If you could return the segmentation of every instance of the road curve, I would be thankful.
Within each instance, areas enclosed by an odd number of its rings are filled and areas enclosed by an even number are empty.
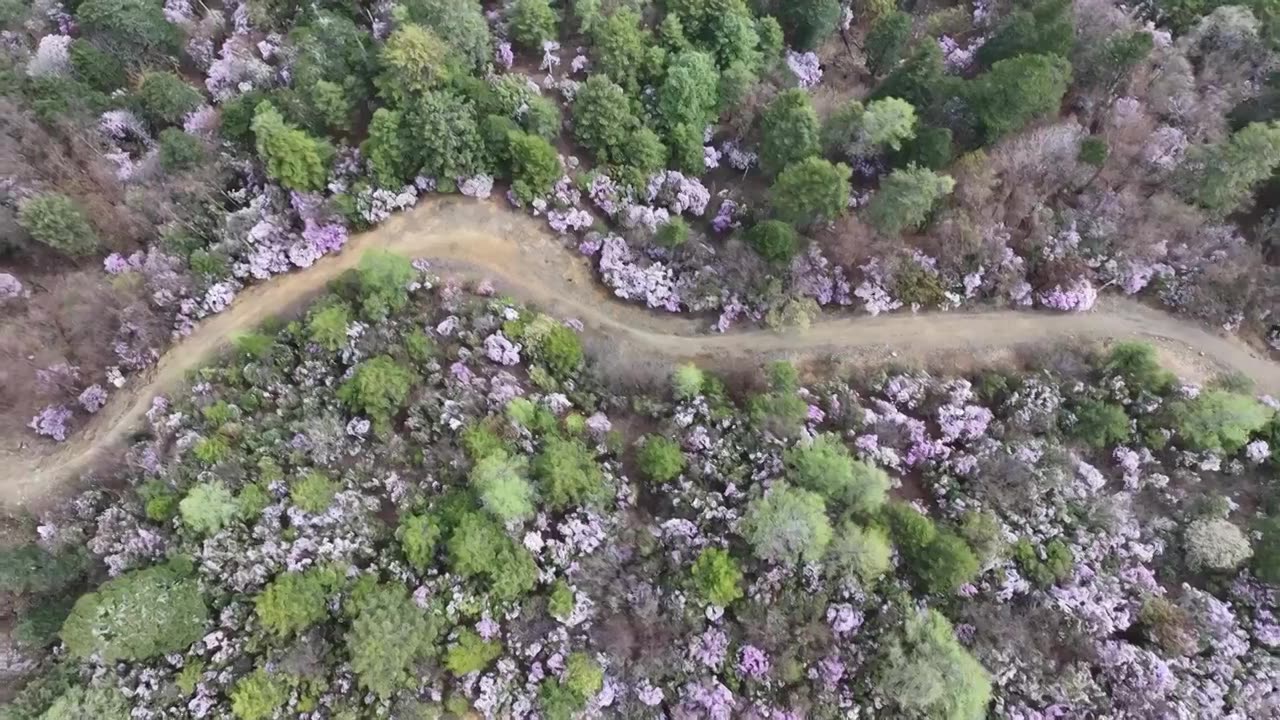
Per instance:
[[[1154,342],[1179,371],[1196,376],[1217,369],[1237,371],[1253,379],[1259,391],[1280,394],[1280,367],[1236,339],[1215,334],[1199,324],[1121,298],[1105,299],[1092,313],[1058,314],[1016,311],[965,312],[825,317],[807,331],[779,333],[758,329],[708,336],[704,320],[652,311],[616,300],[596,281],[586,260],[565,250],[562,241],[547,230],[543,221],[490,204],[453,196],[429,198],[371,231],[352,237],[343,253],[323,258],[310,268],[279,276],[242,292],[227,310],[200,323],[192,334],[168,350],[144,377],[137,377],[68,442],[43,452],[30,449],[0,453],[8,477],[0,483],[0,505],[32,509],[124,445],[123,441],[138,427],[154,396],[180,388],[186,375],[226,345],[236,333],[254,328],[270,317],[299,306],[359,261],[365,251],[380,249],[433,260],[442,270],[491,279],[507,293],[559,315],[582,320],[593,347],[613,356],[642,353],[644,358],[662,362],[691,359],[725,367],[774,355],[818,354],[853,355],[869,358],[927,359],[938,356],[981,358],[1010,347],[1133,338]]]

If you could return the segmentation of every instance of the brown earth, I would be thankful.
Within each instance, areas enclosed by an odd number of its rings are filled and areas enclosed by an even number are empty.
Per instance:
[[[186,374],[208,360],[240,332],[253,329],[268,318],[297,308],[345,271],[356,266],[364,252],[377,249],[430,259],[445,273],[492,280],[503,291],[561,317],[579,319],[584,325],[589,348],[606,371],[644,378],[676,361],[691,360],[725,370],[753,366],[770,357],[829,358],[842,364],[859,366],[885,362],[967,368],[1008,361],[1016,352],[1038,352],[1053,345],[1140,339],[1155,343],[1165,364],[1188,380],[1203,381],[1224,370],[1252,377],[1259,391],[1280,394],[1280,366],[1237,339],[1216,334],[1197,323],[1121,298],[1103,299],[1092,313],[1055,314],[1009,310],[869,316],[845,313],[826,316],[808,330],[781,333],[757,329],[706,335],[708,319],[654,312],[613,298],[594,276],[586,260],[569,251],[541,220],[485,203],[452,196],[428,199],[371,231],[352,238],[341,254],[324,258],[310,268],[277,277],[243,291],[229,309],[202,322],[190,336],[171,348],[145,376],[137,377],[68,442],[54,447],[32,442],[30,437],[8,439],[0,454],[5,470],[0,485],[0,505],[34,510],[100,462],[109,462],[140,423],[154,396],[181,388]]]

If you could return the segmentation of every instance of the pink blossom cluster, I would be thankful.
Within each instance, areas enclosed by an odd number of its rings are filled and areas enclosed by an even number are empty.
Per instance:
[[[69,51],[73,38],[68,35],[46,35],[40,39],[35,54],[27,64],[26,72],[29,77],[63,76],[69,72],[71,65]]]
[[[521,345],[513,343],[500,332],[489,335],[484,341],[484,346],[486,357],[493,362],[505,366],[518,365],[521,361]]]
[[[510,42],[503,40],[498,43],[495,52],[495,60],[498,65],[505,70],[509,70],[512,66],[514,62],[514,53]]]
[[[594,219],[590,212],[577,208],[571,208],[567,210],[551,210],[546,213],[549,226],[558,233],[565,234],[587,230],[593,225]]]
[[[820,60],[815,53],[811,52],[798,53],[792,50],[788,49],[786,53],[786,64],[796,79],[798,86],[806,89],[818,85],[822,79],[823,73]]]
[[[649,203],[656,203],[664,207],[673,215],[689,214],[696,216],[704,216],[711,194],[697,177],[688,177],[678,171],[664,170],[649,178],[646,191]]]
[[[217,60],[213,61],[206,72],[205,86],[215,101],[221,103],[254,89],[265,88],[273,78],[272,67],[257,56],[255,47],[246,36],[233,36],[222,45]]]
[[[72,410],[62,405],[49,405],[44,408],[31,419],[28,426],[39,435],[49,437],[58,442],[65,441],[70,432],[68,424],[72,416]]]
[[[626,299],[644,299],[648,307],[659,308],[672,312],[679,312],[681,300],[677,291],[675,278],[670,268],[660,262],[641,264],[635,258],[625,240],[611,234],[603,240],[599,258],[599,268],[604,282],[613,289],[615,296]]]
[[[821,305],[837,304],[848,305],[852,303],[851,286],[842,267],[831,262],[822,253],[816,244],[811,244],[805,252],[798,254],[793,258],[790,268],[792,290],[802,296],[811,297]]]
[[[715,232],[719,233],[723,233],[729,230],[738,228],[741,224],[737,217],[740,207],[738,203],[729,198],[725,198],[718,207],[716,215],[712,218],[712,226]]]
[[[458,184],[459,192],[466,196],[479,199],[488,199],[492,192],[494,184],[494,177],[484,174],[479,174],[472,176],[458,179]]]
[[[15,276],[9,273],[0,273],[0,302],[26,296],[26,292],[24,287],[20,280]]]
[[[966,71],[972,66],[978,51],[986,41],[986,37],[980,36],[963,45],[948,35],[944,35],[936,41],[942,52],[944,63],[948,71],[955,73]]]
[[[884,312],[889,312],[902,307],[903,303],[892,296],[886,285],[887,281],[886,274],[877,258],[873,258],[859,268],[863,271],[864,279],[853,292],[853,295],[863,301],[865,311],[874,316]]]
[[[1068,312],[1084,312],[1093,308],[1098,296],[1098,291],[1088,279],[1080,278],[1072,285],[1065,289],[1061,286],[1056,286],[1050,290],[1038,294],[1036,299],[1043,306],[1050,309]]]
[[[100,384],[93,384],[83,390],[78,396],[77,401],[82,408],[87,412],[91,414],[95,413],[103,407],[107,403],[108,393]]]

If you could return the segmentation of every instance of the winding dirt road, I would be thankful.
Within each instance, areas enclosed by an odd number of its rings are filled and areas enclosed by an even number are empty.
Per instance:
[[[135,379],[67,443],[44,451],[30,448],[0,452],[4,480],[0,481],[0,505],[35,510],[99,462],[109,462],[140,423],[154,396],[181,387],[187,372],[200,366],[239,332],[252,329],[269,317],[294,309],[358,262],[364,251],[380,249],[432,260],[441,271],[492,279],[502,290],[560,316],[582,320],[590,349],[606,366],[634,370],[639,365],[690,359],[721,368],[756,363],[767,356],[829,355],[866,363],[896,358],[905,361],[935,361],[943,357],[953,364],[974,365],[1008,356],[1012,349],[1078,342],[1136,338],[1156,343],[1164,362],[1184,377],[1202,380],[1220,370],[1237,371],[1252,378],[1260,391],[1280,394],[1280,367],[1238,340],[1214,334],[1200,325],[1123,299],[1105,299],[1093,313],[1072,315],[1009,311],[878,316],[837,315],[821,320],[805,332],[784,333],[756,330],[706,336],[705,320],[652,312],[614,299],[595,279],[585,259],[570,254],[541,221],[497,206],[456,197],[429,198],[371,231],[352,238],[341,254],[324,258],[308,269],[283,275],[242,292],[229,309],[202,322],[190,336],[169,350],[145,377]]]

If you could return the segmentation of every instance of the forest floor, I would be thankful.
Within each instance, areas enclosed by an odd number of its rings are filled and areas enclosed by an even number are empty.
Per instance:
[[[455,197],[428,198],[369,232],[351,238],[342,253],[321,259],[313,267],[279,276],[241,292],[229,309],[200,323],[192,334],[168,350],[146,374],[136,377],[67,442],[55,445],[28,436],[0,439],[0,504],[13,510],[45,507],[96,465],[118,459],[130,434],[139,428],[153,397],[182,387],[188,373],[209,360],[240,332],[252,330],[267,319],[299,308],[371,250],[386,250],[414,258],[429,258],[440,274],[491,280],[499,290],[557,316],[578,319],[585,325],[584,342],[603,372],[621,382],[647,382],[668,372],[673,362],[689,360],[723,371],[751,370],[770,357],[831,361],[850,368],[886,363],[955,371],[1014,363],[1055,346],[1132,339],[1153,342],[1166,366],[1189,381],[1203,382],[1225,371],[1251,377],[1258,391],[1280,394],[1280,365],[1238,339],[1219,335],[1192,319],[1176,317],[1129,299],[1105,296],[1091,313],[1067,314],[1006,310],[867,316],[850,312],[825,314],[809,329],[783,332],[755,329],[707,335],[714,318],[662,313],[616,299],[595,277],[587,259],[573,253],[540,220],[498,205]]]

